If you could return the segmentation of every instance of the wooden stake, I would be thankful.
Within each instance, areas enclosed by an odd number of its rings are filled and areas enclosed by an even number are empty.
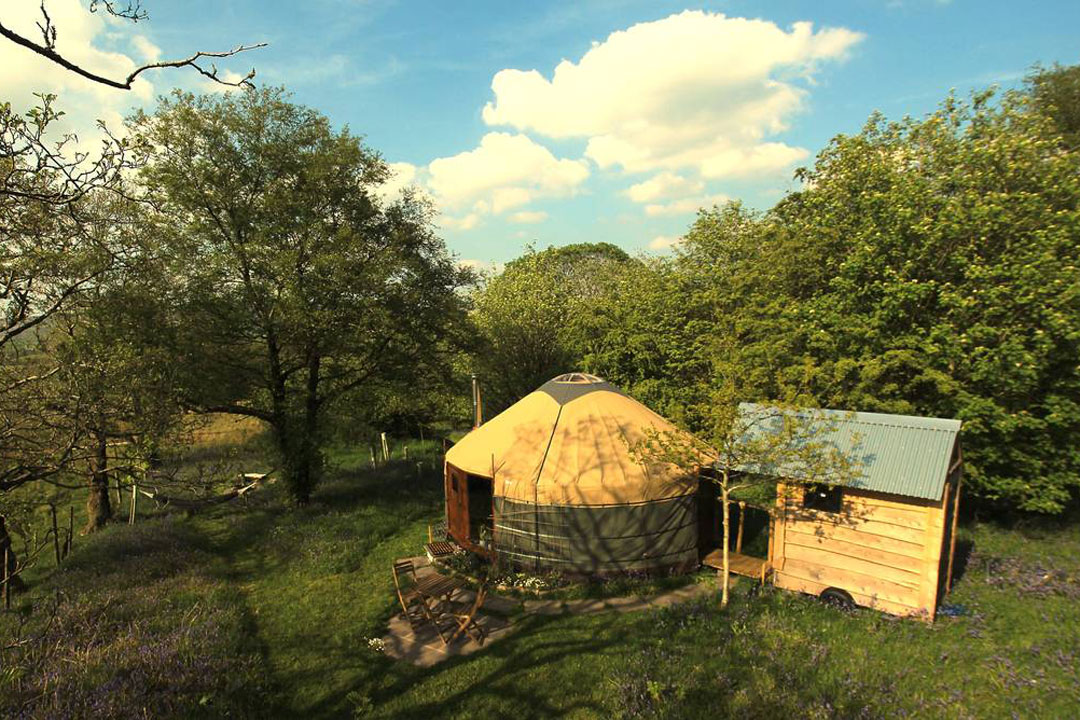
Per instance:
[[[369,447],[370,453],[370,461],[373,470],[376,466],[375,450],[373,446]]]
[[[385,432],[380,433],[383,458],[384,462],[388,462],[390,460],[389,447],[387,439]]]
[[[130,508],[129,521],[129,525],[135,524],[136,518],[137,496],[137,484],[132,481]]]
[[[11,605],[10,600],[10,593],[11,577],[9,574],[9,555],[10,551],[9,547],[5,544],[3,556],[3,571],[2,575],[3,583],[3,600],[5,609],[9,610]]]
[[[404,446],[403,447],[403,458],[404,460],[408,460],[408,446],[406,445]]]
[[[745,509],[746,505],[745,501],[741,501],[738,503],[739,509],[739,524],[737,532],[735,553],[741,553],[742,548],[743,532],[745,518]]]
[[[57,519],[57,514],[55,505],[50,504],[53,540],[56,563],[57,567],[60,565],[62,560],[59,541],[59,535]]]
[[[63,554],[65,558],[70,553],[73,543],[73,530],[74,526],[73,511],[73,507],[69,505],[69,525],[65,547]]]

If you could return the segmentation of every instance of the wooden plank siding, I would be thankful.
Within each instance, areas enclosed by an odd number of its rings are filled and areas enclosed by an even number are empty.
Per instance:
[[[806,510],[802,505],[801,492],[780,488],[771,551],[775,585],[786,589],[817,594],[830,586],[846,590],[858,604],[900,615],[915,615],[932,619],[936,609],[949,492],[938,502],[845,488],[840,513]]]

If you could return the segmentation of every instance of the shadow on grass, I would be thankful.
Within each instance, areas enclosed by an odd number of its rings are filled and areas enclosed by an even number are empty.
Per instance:
[[[613,613],[588,622],[586,627],[565,628],[566,616],[531,616],[521,619],[515,633],[472,655],[455,657],[428,668],[416,668],[403,662],[386,659],[374,665],[354,682],[344,704],[338,697],[311,709],[314,716],[334,717],[360,706],[370,708],[373,716],[429,718],[455,716],[481,708],[491,713],[493,707],[514,708],[516,717],[556,717],[582,710],[605,714],[601,704],[587,699],[590,695],[577,688],[573,694],[583,698],[570,702],[555,703],[554,699],[566,700],[567,694],[552,691],[541,679],[559,671],[567,662],[577,658],[629,647],[631,640],[614,628],[620,617]],[[454,690],[442,691],[443,677],[458,678]],[[408,710],[396,710],[394,700],[403,699]],[[436,685],[425,694],[425,686]]]
[[[953,564],[952,579],[951,583],[953,587],[963,579],[968,569],[969,563],[975,546],[974,541],[968,538],[958,538],[956,542],[953,559]]]

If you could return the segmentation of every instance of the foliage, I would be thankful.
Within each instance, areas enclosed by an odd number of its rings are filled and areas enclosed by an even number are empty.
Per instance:
[[[674,465],[688,475],[709,477],[719,490],[719,500],[722,512],[722,535],[721,606],[726,606],[729,598],[730,503],[733,495],[765,486],[773,487],[779,479],[791,484],[818,483],[832,486],[849,484],[860,476],[859,462],[851,455],[845,453],[824,438],[834,429],[836,422],[819,411],[799,409],[776,402],[751,408],[737,404],[733,383],[708,397],[709,406],[698,413],[709,420],[701,439],[684,431],[658,431],[649,427],[643,440],[631,446],[632,452],[644,462],[662,462]]]
[[[195,408],[249,415],[266,421],[272,429],[293,497],[306,504],[323,471],[327,415],[334,406],[382,384],[403,385],[429,375],[447,359],[441,352],[462,322],[462,302],[456,291],[467,279],[432,232],[428,205],[408,193],[394,204],[384,205],[377,192],[390,173],[381,158],[346,130],[335,131],[318,112],[291,103],[282,89],[266,89],[237,95],[201,97],[180,93],[162,101],[154,115],[136,115],[132,127],[155,149],[141,177],[147,194],[159,210],[156,227],[167,255],[169,286],[162,290],[170,303],[177,341],[173,351],[187,401]]]
[[[1080,155],[1067,140],[1075,67],[1035,73],[1024,92],[976,94],[968,103],[951,97],[931,116],[890,122],[875,114],[858,135],[836,137],[819,155],[814,166],[799,173],[806,186],[761,215],[735,205],[701,211],[673,259],[641,264],[620,289],[599,303],[597,329],[584,364],[695,431],[708,432],[708,414],[699,411],[702,399],[731,384],[742,401],[781,398],[801,405],[956,418],[964,422],[965,485],[985,506],[1057,514],[1075,500],[1080,482],[1080,364]]]
[[[139,166],[140,154],[132,142],[107,135],[98,155],[72,154],[73,135],[51,139],[62,113],[55,106],[55,96],[45,95],[38,106],[20,116],[5,102],[0,107],[0,318],[0,492],[63,472],[73,454],[75,437],[64,413],[56,409],[57,393],[50,381],[57,368],[44,347],[59,311],[72,311],[108,270],[124,257],[124,249],[111,230],[115,227],[116,194],[123,192],[123,173]]]
[[[244,611],[237,592],[213,574],[213,561],[189,527],[166,521],[106,532],[88,554],[76,555],[57,585],[56,605],[43,600],[36,609],[38,624],[24,634],[19,643],[5,650],[0,678],[0,709],[6,717],[63,718],[128,716],[135,711],[154,717],[261,717],[266,709],[251,701],[252,693],[263,694],[270,688],[257,654],[246,647]],[[0,627],[7,629],[15,624],[10,616]]]
[[[592,304],[609,295],[612,277],[632,263],[625,252],[608,243],[583,243],[538,251],[530,247],[524,255],[507,264],[503,272],[492,278],[475,294],[473,319],[480,338],[480,346],[473,354],[474,368],[480,379],[489,416],[513,403],[556,375],[579,369],[588,335],[585,323]]]
[[[477,653],[426,669],[394,661],[369,649],[369,639],[383,636],[389,616],[398,611],[389,566],[392,559],[415,554],[427,537],[427,525],[439,518],[441,476],[429,468],[420,480],[404,462],[367,470],[366,451],[332,449],[338,462],[307,508],[285,512],[288,497],[271,486],[264,495],[187,520],[150,520],[134,528],[112,527],[79,543],[70,563],[41,589],[50,594],[55,586],[82,599],[77,606],[99,622],[98,643],[133,678],[158,666],[136,654],[139,647],[163,646],[183,631],[185,614],[220,622],[213,637],[199,636],[201,656],[177,655],[173,671],[190,691],[174,712],[160,711],[157,717],[262,716],[343,717],[355,709],[371,717],[712,717],[1009,716],[1054,717],[1068,715],[1080,698],[1080,657],[1076,652],[1080,608],[1074,600],[1080,543],[1075,524],[1028,523],[1012,530],[984,523],[960,530],[960,559],[973,541],[977,551],[964,563],[947,602],[963,612],[930,625],[865,610],[842,614],[800,594],[768,589],[751,595],[749,583],[737,585],[725,611],[712,598],[655,611],[516,618],[516,631]],[[71,665],[59,701],[73,703],[95,691],[85,680],[101,666],[85,671]],[[168,685],[151,682],[140,695],[117,695],[164,708],[178,696]],[[66,658],[80,646],[80,634],[59,643],[58,652]],[[139,627],[137,646],[120,643],[130,626]],[[1039,586],[1024,568],[1040,569],[1052,579]],[[217,669],[191,685],[192,671],[209,665]],[[230,678],[238,680],[236,693],[220,689]],[[196,704],[209,692],[209,707]]]
[[[1062,66],[1056,64],[1048,69],[1036,65],[1035,69],[1026,80],[1027,88],[1036,109],[1050,118],[1061,136],[1065,146],[1072,151],[1080,150],[1080,65]]]

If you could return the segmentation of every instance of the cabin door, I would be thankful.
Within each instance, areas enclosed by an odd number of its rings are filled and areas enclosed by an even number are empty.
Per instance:
[[[469,515],[468,483],[466,473],[448,465],[447,468],[445,493],[447,506],[447,527],[451,536],[460,543],[467,543],[469,539],[470,522]]]
[[[698,522],[698,546],[699,558],[703,558],[721,546],[722,542],[720,510],[717,487],[709,477],[700,477],[697,496]]]

